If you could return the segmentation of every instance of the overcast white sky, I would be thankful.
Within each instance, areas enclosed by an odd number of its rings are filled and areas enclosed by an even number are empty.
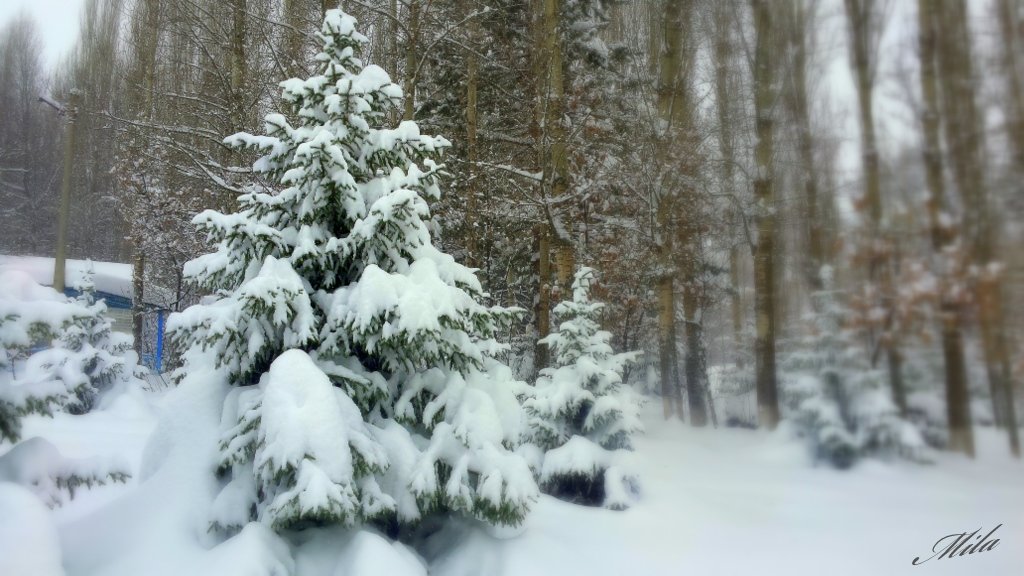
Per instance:
[[[35,20],[44,45],[44,63],[52,68],[73,45],[77,36],[79,12],[85,0],[0,0],[0,27],[4,26],[22,10],[26,10]]]

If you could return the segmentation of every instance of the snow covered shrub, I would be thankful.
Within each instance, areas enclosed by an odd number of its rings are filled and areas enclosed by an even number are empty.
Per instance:
[[[280,187],[275,192],[255,188],[239,198],[240,210],[230,215],[207,210],[193,220],[217,245],[216,251],[186,263],[185,276],[218,298],[172,316],[167,327],[185,362],[175,378],[187,378],[214,358],[220,374],[235,387],[224,402],[218,473],[225,483],[213,506],[212,527],[232,531],[254,520],[278,530],[327,525],[377,524],[393,532],[397,526],[415,524],[431,512],[455,512],[498,524],[519,524],[538,492],[526,461],[511,451],[522,434],[520,395],[527,389],[493,358],[505,348],[495,338],[517,315],[519,310],[484,306],[482,287],[473,272],[433,246],[427,200],[439,197],[437,156],[449,143],[441,137],[422,136],[414,122],[403,122],[395,129],[380,128],[387,110],[401,102],[402,92],[377,65],[363,66],[357,55],[366,38],[356,31],[353,17],[332,9],[322,25],[321,75],[281,82],[283,100],[292,114],[266,116],[266,135],[235,134],[225,141],[236,148],[256,148],[266,153],[253,168]]]
[[[64,457],[52,443],[40,437],[34,437],[20,442],[0,457],[0,482],[10,482],[23,486],[31,491],[42,501],[52,508],[64,504],[64,494],[73,499],[77,490],[82,487],[90,488],[95,485],[104,485],[110,482],[125,482],[130,476],[121,467],[112,466],[101,458],[76,459]]]
[[[591,301],[590,288],[595,276],[593,269],[583,267],[574,278],[572,300],[559,303],[554,311],[560,322],[558,330],[540,341],[551,349],[553,366],[540,371],[534,395],[524,403],[530,418],[530,440],[545,452],[540,472],[540,482],[544,490],[558,497],[587,504],[621,509],[629,505],[631,487],[635,481],[620,465],[620,451],[632,449],[631,436],[642,429],[638,416],[638,403],[631,391],[622,381],[623,368],[639,356],[639,352],[614,353],[610,345],[611,333],[599,329],[598,318],[603,303]]]
[[[0,443],[8,441],[16,445],[0,457],[0,482],[12,482],[30,489],[51,507],[61,504],[64,491],[73,498],[77,487],[125,481],[129,474],[92,460],[73,460],[62,457],[53,445],[39,437],[21,441],[21,419],[30,412],[50,416],[55,408],[80,413],[91,408],[98,394],[121,379],[132,376],[134,356],[126,354],[130,341],[112,332],[104,303],[93,303],[91,288],[88,284],[81,285],[82,297],[70,299],[49,288],[37,284],[23,272],[7,271],[0,274]],[[29,354],[33,346],[47,343],[51,346]]]
[[[896,455],[912,459],[921,459],[924,443],[917,429],[899,415],[883,373],[870,365],[860,342],[856,341],[854,331],[843,325],[847,313],[833,290],[830,273],[823,272],[825,289],[813,295],[817,311],[812,320],[814,329],[782,363],[783,370],[790,378],[783,389],[790,418],[797,424],[798,429],[810,442],[816,459],[823,460],[840,469],[850,468],[860,457]]]
[[[0,274],[0,440],[18,441],[20,416],[30,413],[51,414],[53,409],[63,409],[73,413],[84,413],[93,407],[100,393],[122,381],[129,382],[135,378],[138,367],[129,336],[113,332],[104,302],[94,302],[91,280],[87,278],[79,287],[81,296],[71,299],[49,288],[38,285],[28,276],[16,270]],[[50,346],[29,354],[31,347],[41,344]],[[13,366],[14,362],[26,356],[23,366]]]

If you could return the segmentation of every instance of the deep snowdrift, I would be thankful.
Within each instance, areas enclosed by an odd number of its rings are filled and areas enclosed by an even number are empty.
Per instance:
[[[978,460],[939,454],[935,466],[866,461],[847,473],[812,465],[802,444],[792,441],[784,429],[772,434],[731,429],[695,430],[677,422],[661,422],[654,405],[645,414],[646,436],[638,438],[632,465],[642,475],[642,500],[627,512],[578,507],[543,496],[524,526],[515,530],[492,530],[472,522],[457,522],[428,537],[418,553],[371,532],[319,531],[294,536],[291,543],[254,525],[218,547],[206,530],[207,509],[182,503],[212,502],[218,487],[208,471],[216,453],[214,443],[219,415],[202,410],[225,389],[187,385],[170,393],[122,395],[102,411],[84,415],[26,419],[25,437],[44,436],[66,456],[116,458],[127,463],[134,474],[128,485],[108,486],[85,492],[50,514],[59,531],[61,551],[52,546],[52,534],[22,497],[3,500],[6,525],[9,501],[18,501],[19,513],[33,518],[34,561],[53,574],[59,561],[68,575],[174,575],[181,574],[422,575],[428,572],[437,576],[578,574],[597,575],[744,574],[954,574],[1019,575],[1024,561],[1024,465],[1009,458],[1002,435],[988,429],[978,429]],[[983,528],[985,533],[1001,524],[994,537],[1001,540],[993,551],[911,566],[914,557],[929,556],[935,542],[946,535]],[[0,558],[13,558],[25,540],[0,538]]]

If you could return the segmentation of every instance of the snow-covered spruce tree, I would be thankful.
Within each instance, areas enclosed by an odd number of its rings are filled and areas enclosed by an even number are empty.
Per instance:
[[[212,527],[232,531],[254,520],[280,530],[330,524],[353,525],[370,522],[389,529],[416,523],[432,511],[455,512],[499,524],[519,524],[538,492],[526,461],[510,450],[522,435],[519,396],[527,387],[492,358],[504,349],[494,337],[516,317],[518,310],[484,306],[482,289],[473,272],[433,246],[427,200],[439,197],[437,154],[449,143],[441,137],[421,136],[415,122],[403,122],[395,129],[380,128],[388,109],[401,103],[402,92],[377,65],[363,66],[357,55],[366,38],[356,31],[354,18],[334,9],[326,14],[322,29],[321,75],[282,82],[282,96],[294,121],[279,113],[266,116],[266,136],[236,134],[225,141],[236,148],[256,147],[266,153],[253,168],[280,187],[275,191],[254,190],[240,197],[237,213],[203,212],[194,221],[218,243],[216,251],[187,263],[185,276],[219,298],[172,316],[168,326],[173,341],[184,353],[184,364],[175,377],[186,378],[210,361],[233,387],[224,404],[218,473],[226,483],[214,504]]]
[[[814,329],[781,363],[790,380],[785,387],[786,407],[800,434],[808,439],[816,460],[822,460],[839,469],[849,468],[860,458],[868,456],[899,456],[911,459],[923,458],[924,443],[916,427],[901,417],[889,394],[884,376],[879,369],[872,368],[853,329],[844,324],[848,314],[833,287],[831,270],[826,267],[822,272],[823,289],[813,295],[816,312],[811,319]]]
[[[82,294],[77,298],[71,299],[49,288],[38,285],[30,277],[18,272],[4,272],[0,301],[0,376],[0,430],[3,438],[13,441],[19,439],[17,416],[32,413],[50,415],[55,408],[79,414],[92,408],[101,392],[109,389],[120,380],[134,380],[138,366],[127,336],[112,331],[105,304],[94,300],[91,278],[86,278],[77,287]],[[30,348],[38,343],[50,345],[29,355]],[[12,369],[11,364],[21,356],[23,364]]]
[[[134,375],[132,368],[136,365],[126,337],[112,332],[103,302],[94,302],[89,277],[79,287],[83,295],[73,300],[49,288],[38,285],[29,276],[17,271],[0,273],[0,443],[9,442],[15,445],[0,457],[0,482],[14,482],[29,488],[50,506],[61,504],[64,491],[73,497],[77,487],[125,481],[129,474],[96,460],[65,459],[52,444],[38,437],[21,441],[21,420],[30,413],[51,416],[56,409],[79,413],[91,408],[100,393],[121,380],[129,381]],[[32,346],[47,343],[50,347],[28,354]]]
[[[102,301],[96,301],[92,275],[88,274],[74,286],[80,295],[73,302],[88,312],[65,328],[49,350],[40,351],[27,360],[27,374],[37,379],[68,379],[69,375],[77,373],[78,377],[71,377],[68,386],[76,385],[74,397],[63,408],[74,414],[85,413],[94,407],[102,394],[115,388],[119,384],[142,386],[141,376],[144,370],[138,364],[138,358],[132,347],[131,335],[113,331],[113,322],[107,314],[107,305]],[[87,382],[80,386],[76,382]]]
[[[631,436],[642,429],[638,416],[638,401],[622,380],[623,368],[639,356],[639,352],[614,353],[610,345],[611,334],[600,329],[599,316],[603,303],[591,301],[590,290],[596,275],[592,269],[584,267],[575,274],[572,299],[558,304],[554,311],[560,323],[558,330],[540,341],[550,348],[553,365],[540,371],[534,395],[524,403],[530,418],[530,441],[545,451],[539,475],[542,488],[552,495],[575,502],[621,509],[628,506],[636,479],[622,467],[621,452],[632,449]]]

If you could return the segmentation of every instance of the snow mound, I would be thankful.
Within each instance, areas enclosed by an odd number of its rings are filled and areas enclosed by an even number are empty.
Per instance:
[[[15,576],[61,576],[65,573],[61,563],[61,552],[57,531],[46,508],[31,492],[14,484],[4,482],[0,482],[0,574]]]

